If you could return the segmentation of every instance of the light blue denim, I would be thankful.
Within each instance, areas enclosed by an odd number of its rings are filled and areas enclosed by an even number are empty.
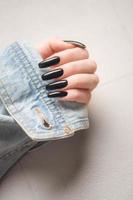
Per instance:
[[[41,74],[49,71],[49,67],[42,70],[38,67],[38,63],[43,60],[42,59],[38,51],[30,44],[26,42],[20,41],[15,41],[3,50],[0,55],[0,126],[0,178],[26,153],[31,149],[39,145],[48,141],[69,137],[74,135],[76,131],[89,128],[88,109],[87,105],[85,104],[75,102],[61,101],[57,98],[49,98],[47,95],[47,91],[45,87],[48,83],[52,82],[54,80],[49,80],[43,81],[41,78]]]

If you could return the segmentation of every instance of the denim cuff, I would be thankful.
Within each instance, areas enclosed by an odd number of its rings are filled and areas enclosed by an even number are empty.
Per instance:
[[[55,98],[48,98],[47,93],[45,86],[52,81],[49,80],[44,82],[41,78],[42,72],[38,67],[38,63],[42,61],[42,59],[37,49],[33,48],[31,44],[21,41],[15,41],[3,50],[0,55],[0,97],[3,103],[10,114],[24,131],[32,140],[39,141],[45,141],[64,138],[72,136],[76,131],[89,128],[88,109],[88,105],[81,103],[64,101],[60,101]],[[48,68],[44,68],[43,73],[48,72]]]

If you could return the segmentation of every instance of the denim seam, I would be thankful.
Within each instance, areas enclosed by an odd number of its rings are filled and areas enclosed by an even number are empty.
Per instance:
[[[50,138],[47,137],[47,140],[52,140],[63,139],[71,137],[71,136],[75,135],[75,132],[78,131],[82,130],[86,128],[89,128],[88,123],[88,121],[85,121],[82,123],[83,124],[78,127],[73,129],[72,130],[74,131],[69,134],[65,134],[61,136],[54,137]],[[35,140],[38,140],[36,141],[42,141],[42,139],[40,140],[40,138],[39,138]]]
[[[3,82],[2,81],[1,79],[0,82],[2,86],[3,92],[2,91],[4,98],[9,98],[7,99],[11,102],[8,102],[6,101],[7,106],[9,107],[9,105],[12,105],[14,110],[15,110],[16,113],[17,111],[17,109],[12,100],[5,87]],[[0,97],[2,101],[3,102],[2,98]]]
[[[20,126],[21,128],[21,125],[19,124],[21,123],[23,124],[22,120],[23,121],[23,119],[22,119],[23,117],[22,118],[19,114],[18,120],[16,119],[16,118],[12,113],[13,111],[14,113],[14,109],[16,113],[18,111],[19,112],[16,107],[14,103],[13,103],[11,98],[10,97],[10,96],[7,91],[6,88],[5,88],[3,83],[1,82],[3,81],[0,81],[2,85],[2,89],[3,89],[5,94],[3,94],[4,98],[3,100],[1,97],[0,97],[3,103],[7,109],[8,111],[11,115],[18,123]],[[11,103],[7,102],[7,99],[5,103],[4,101],[5,97],[6,98],[8,98],[8,100],[12,101],[10,102]],[[28,127],[28,129],[32,134],[32,129]],[[25,126],[22,126],[22,127],[24,130],[25,132]],[[12,108],[10,109],[9,110],[9,106],[12,106]],[[19,119],[20,123],[19,122],[18,121]],[[9,111],[11,110],[11,112]]]

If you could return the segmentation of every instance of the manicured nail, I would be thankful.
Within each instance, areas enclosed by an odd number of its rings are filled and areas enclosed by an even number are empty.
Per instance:
[[[42,61],[38,64],[39,66],[39,68],[45,68],[59,63],[60,61],[60,57],[56,56],[53,57],[48,59],[46,59]]]
[[[68,92],[67,94],[67,91],[56,91],[54,92],[49,92],[47,96],[50,97],[62,97],[67,96]]]
[[[61,81],[56,81],[48,84],[46,85],[46,89],[49,90],[57,89],[64,88],[66,85],[67,87],[68,81],[66,80],[59,80]]]
[[[80,42],[71,40],[64,40],[62,41],[70,43],[76,46],[84,49],[85,47],[86,49],[86,45]]]
[[[59,69],[52,70],[42,75],[42,79],[45,80],[47,80],[55,78],[62,76],[64,72],[62,68],[57,68]]]

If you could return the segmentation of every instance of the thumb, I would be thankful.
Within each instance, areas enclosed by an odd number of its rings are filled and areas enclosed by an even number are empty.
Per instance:
[[[37,44],[37,48],[40,53],[40,54],[42,57],[44,59],[48,57],[57,52],[72,48],[73,48],[76,46],[70,43],[65,42],[62,40],[58,38],[51,38],[53,39],[49,39],[43,42],[38,45]]]

